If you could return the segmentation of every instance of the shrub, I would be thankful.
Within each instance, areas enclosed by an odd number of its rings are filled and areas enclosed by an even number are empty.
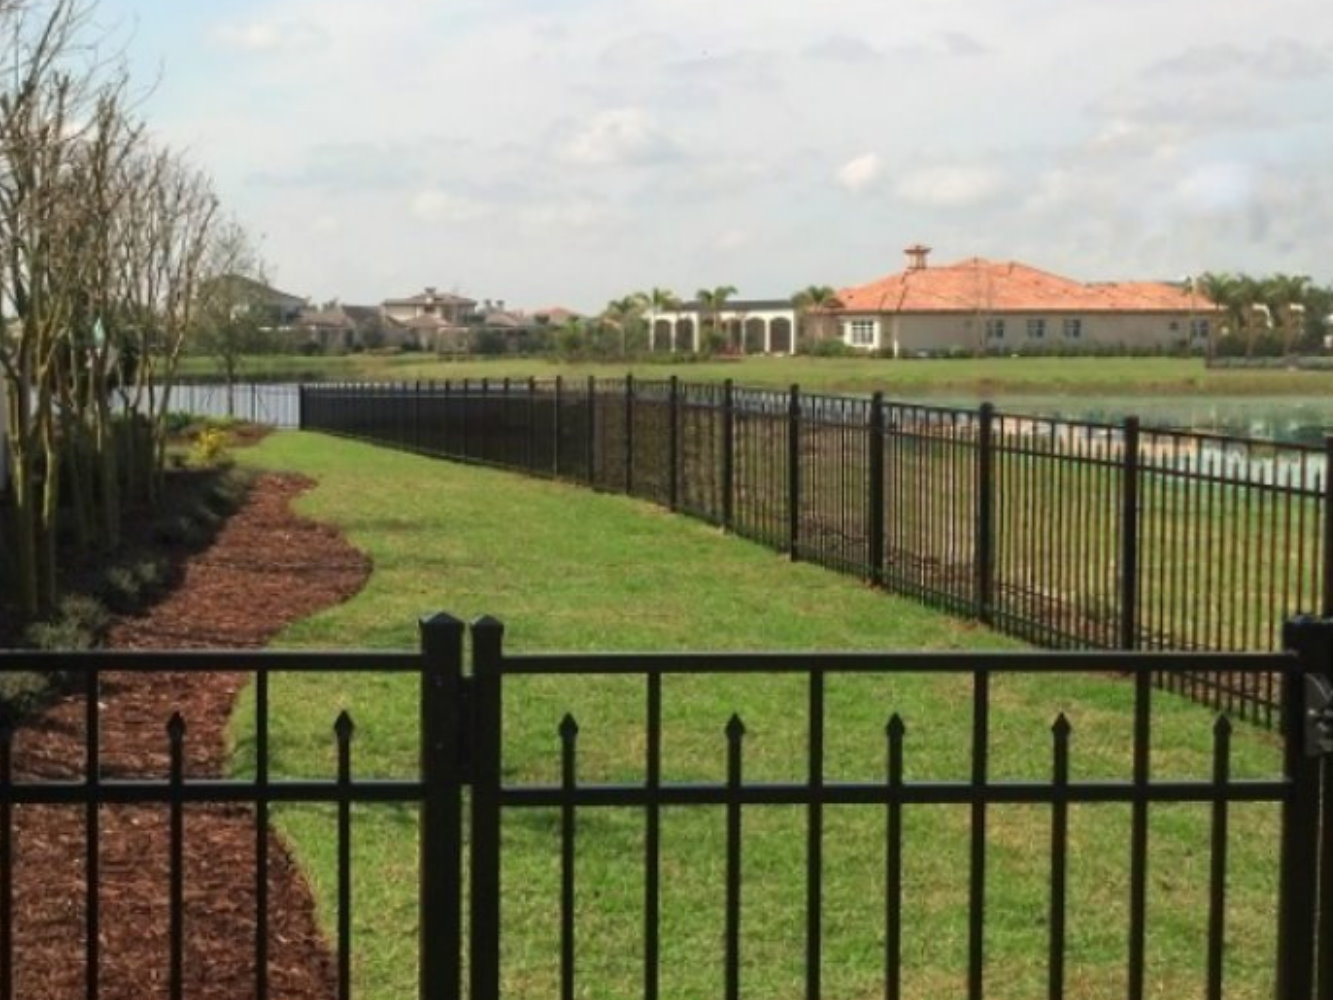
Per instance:
[[[190,451],[190,463],[197,467],[210,467],[220,464],[224,458],[229,438],[227,431],[218,426],[209,426],[202,429],[197,435]]]
[[[799,347],[802,352],[813,357],[846,357],[857,353],[843,341],[835,338],[827,338],[813,341],[803,341]]]

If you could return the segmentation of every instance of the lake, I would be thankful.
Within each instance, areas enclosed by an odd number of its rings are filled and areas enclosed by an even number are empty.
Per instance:
[[[1326,435],[1333,435],[1333,396],[1161,396],[1147,397],[999,395],[990,399],[1001,412],[1118,424],[1131,415],[1137,415],[1145,427],[1174,428],[1321,446]],[[984,401],[979,396],[932,396],[909,401],[972,408]]]

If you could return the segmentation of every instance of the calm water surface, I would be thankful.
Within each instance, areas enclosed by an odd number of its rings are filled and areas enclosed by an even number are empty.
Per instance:
[[[999,395],[990,399],[1003,412],[1118,424],[1131,414],[1139,417],[1144,426],[1201,431],[1311,445],[1321,445],[1326,435],[1333,435],[1333,396],[1172,396],[1144,397]],[[981,397],[953,396],[913,400],[917,402],[973,408],[982,402]]]

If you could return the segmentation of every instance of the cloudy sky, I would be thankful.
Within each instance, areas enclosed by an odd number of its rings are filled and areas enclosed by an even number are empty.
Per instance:
[[[258,236],[275,284],[297,294],[367,303],[433,286],[525,306],[599,307],[610,297],[661,284],[688,295],[701,286],[735,284],[744,297],[783,297],[808,283],[855,284],[899,268],[908,242],[930,243],[939,262],[975,255],[1020,260],[1082,278],[1177,277],[1203,270],[1291,271],[1333,281],[1333,16],[1324,0],[523,0],[99,0],[97,20],[123,40],[153,130],[209,169],[228,207]]]

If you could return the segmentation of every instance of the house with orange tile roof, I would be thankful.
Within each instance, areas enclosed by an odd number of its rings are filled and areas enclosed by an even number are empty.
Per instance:
[[[906,249],[908,264],[903,271],[838,292],[839,307],[810,318],[809,331],[815,337],[837,337],[853,348],[908,356],[955,353],[1010,353],[1056,351],[1111,345],[1134,351],[1203,350],[1218,310],[1204,295],[1186,283],[1143,281],[1085,283],[1017,262],[971,258],[940,267],[928,263],[930,248],[918,244]]]

